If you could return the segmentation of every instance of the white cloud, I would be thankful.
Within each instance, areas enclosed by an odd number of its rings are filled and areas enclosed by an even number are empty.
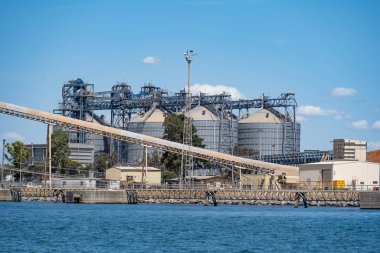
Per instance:
[[[372,129],[376,130],[380,130],[380,120],[378,120],[374,122],[372,126]]]
[[[299,122],[305,122],[309,120],[305,117],[300,115],[299,115],[296,116],[296,121]]]
[[[224,92],[230,94],[232,99],[245,99],[246,97],[239,90],[234,87],[223,85],[200,84],[193,84],[195,85],[191,85],[191,93],[195,95],[200,93],[199,92],[205,93],[209,95],[216,95],[221,94]]]
[[[298,114],[302,116],[326,116],[326,112],[324,110],[317,106],[309,105],[305,105],[307,106],[300,106],[298,109]]]
[[[357,94],[357,91],[356,90],[352,88],[338,87],[336,88],[334,88],[333,92],[332,90],[332,95],[335,96],[353,96]]]
[[[351,126],[355,129],[361,130],[365,130],[368,129],[368,122],[365,120],[358,120],[360,121],[356,121],[352,122]]]
[[[349,117],[351,116],[343,112],[332,109],[324,109],[318,106],[308,105],[304,106],[300,106],[297,111],[298,111],[298,118],[301,116],[305,117],[322,116],[329,116],[333,117],[337,120],[347,119],[351,118]]]
[[[155,57],[149,56],[147,57],[145,57],[142,62],[145,64],[156,64],[161,61],[160,60],[160,59]]]
[[[8,132],[4,134],[4,138],[6,139],[15,140],[20,140],[20,141],[24,140],[23,136],[20,135],[20,134],[12,132]]]
[[[368,142],[368,150],[375,150],[380,149],[380,141],[377,141],[373,142]]]

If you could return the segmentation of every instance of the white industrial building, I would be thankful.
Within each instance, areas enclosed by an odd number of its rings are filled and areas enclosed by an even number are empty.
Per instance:
[[[340,160],[342,161],[330,161],[314,163],[304,164],[300,165],[300,181],[307,185],[310,189],[334,189],[334,181],[344,181],[345,188],[356,190],[372,190],[379,187],[380,175],[380,164],[365,162]]]
[[[299,165],[300,177],[300,182],[310,189],[341,189],[364,190],[375,190],[379,189],[380,173],[380,164],[368,162],[366,160],[366,151],[367,143],[364,141],[345,139],[335,139],[333,142],[334,160],[315,163],[303,164]]]

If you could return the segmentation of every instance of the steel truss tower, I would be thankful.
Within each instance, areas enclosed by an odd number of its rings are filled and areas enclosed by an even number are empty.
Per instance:
[[[53,111],[56,113],[62,114],[64,116],[91,122],[93,121],[94,111],[92,104],[95,97],[94,88],[94,84],[83,83],[83,80],[78,78],[78,79],[69,81],[63,85],[62,90],[62,96],[63,100],[60,104],[60,109]],[[79,131],[68,130],[69,134],[69,138],[71,143],[80,143],[91,144],[92,140],[91,134]]]
[[[124,82],[120,82],[122,83],[118,83],[112,87],[111,96],[112,100],[111,101],[112,105],[111,114],[111,126],[124,130],[126,130],[127,124],[131,118],[131,114],[130,109],[126,108],[126,101],[130,100],[133,94],[130,86]],[[119,140],[109,142],[112,146],[109,151],[117,154],[117,164],[125,164],[126,162],[128,144]]]

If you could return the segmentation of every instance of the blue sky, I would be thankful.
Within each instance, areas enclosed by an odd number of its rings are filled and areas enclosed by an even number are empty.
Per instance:
[[[379,99],[380,67],[380,1],[268,1],[264,0],[146,1],[10,1],[2,0],[0,4],[0,101],[8,102],[38,109],[50,111],[56,108],[61,95],[62,83],[78,77],[95,84],[96,91],[108,90],[118,81],[127,81],[137,93],[142,83],[151,82],[170,91],[177,91],[186,84],[186,63],[182,55],[186,49],[193,49],[198,55],[192,63],[192,83],[204,88],[207,83],[209,93],[224,87],[234,87],[237,91],[232,90],[237,97],[257,98],[263,93],[276,98],[282,92],[295,92],[299,107],[297,115],[302,124],[301,149],[331,149],[331,140],[335,138],[349,138],[369,141],[369,149],[380,149],[380,104]],[[0,136],[10,141],[21,138],[24,142],[43,143],[46,137],[46,125],[0,115]]]

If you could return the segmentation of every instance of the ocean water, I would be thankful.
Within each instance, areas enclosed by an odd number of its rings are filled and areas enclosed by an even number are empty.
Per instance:
[[[0,252],[380,252],[380,211],[372,210],[361,210],[356,208],[314,207],[306,208],[295,208],[288,206],[228,206],[176,205],[143,204],[133,205],[94,205],[41,202],[0,202]]]

